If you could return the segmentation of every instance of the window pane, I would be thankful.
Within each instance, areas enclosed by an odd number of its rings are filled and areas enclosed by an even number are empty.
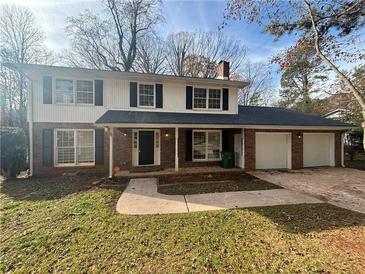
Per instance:
[[[209,89],[208,107],[208,108],[213,109],[220,109],[221,95],[221,90],[219,89]]]
[[[73,80],[68,80],[56,79],[56,103],[73,103]]]
[[[57,153],[57,163],[62,164],[76,163],[75,162],[74,139],[74,131],[66,130],[64,131],[57,131],[56,139]]]
[[[93,104],[94,93],[93,88],[93,81],[79,80],[77,80],[76,85],[76,103],[89,104]]]
[[[207,94],[206,93],[206,89],[204,88],[194,88],[194,108],[206,108],[206,98]]]
[[[208,159],[212,160],[213,159],[220,159],[220,142],[221,144],[220,136],[220,132],[208,132]]]
[[[205,132],[194,132],[193,139],[193,159],[205,159],[206,157],[206,136]]]
[[[93,131],[89,130],[87,131],[77,131],[77,162],[80,163],[90,163],[94,162],[94,135]]]
[[[57,131],[57,146],[60,147],[73,147],[74,145],[74,132],[72,131]]]
[[[58,148],[57,155],[57,162],[60,164],[70,164],[75,163],[75,158],[74,149],[73,147],[71,148]]]
[[[79,91],[92,92],[93,90],[93,81],[81,80],[77,80],[77,91]]]
[[[139,105],[142,106],[146,106],[153,107],[154,105],[154,85],[140,84],[139,87]]]

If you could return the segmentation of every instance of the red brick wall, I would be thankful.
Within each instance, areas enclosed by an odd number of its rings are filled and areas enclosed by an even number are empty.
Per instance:
[[[108,174],[109,158],[109,136],[107,131],[104,136],[104,164],[96,166],[58,167],[44,167],[42,161],[42,133],[43,129],[67,128],[76,129],[95,128],[93,124],[79,124],[49,123],[34,123],[33,130],[33,137],[34,143],[33,147],[34,155],[34,175],[41,176],[53,175],[76,170],[84,170],[88,172],[94,172]],[[251,129],[245,129],[245,170],[255,170],[255,132],[292,132],[292,169],[299,169],[303,167],[303,132],[335,132],[335,162],[336,166],[341,166],[341,131],[327,131],[273,130]],[[128,170],[132,168],[132,129],[114,129],[114,146],[113,150],[114,160],[114,165],[120,166],[122,170]],[[175,164],[175,129],[164,128],[160,130],[160,160],[162,168],[173,168]],[[220,161],[202,162],[186,161],[185,150],[185,145],[186,139],[185,135],[186,129],[179,129],[179,167],[191,167],[214,166],[220,165]],[[234,134],[242,131],[239,129],[229,129],[229,135],[228,148],[233,151],[234,147]]]
[[[341,142],[342,132],[335,132],[335,166],[337,167],[341,167]]]
[[[245,134],[244,139],[245,144],[243,145],[245,146],[244,150],[245,156],[244,154],[245,160],[245,170],[255,170],[255,160],[256,162],[255,155],[255,130],[251,129],[245,129],[244,134]]]
[[[122,170],[126,169],[127,170],[131,168],[132,166],[132,142],[133,138],[132,133],[132,129],[128,129],[125,128],[121,129],[114,129],[113,148],[113,156],[114,166],[119,166]]]
[[[299,169],[303,168],[303,133],[300,131],[293,131],[291,132],[292,138],[292,169]],[[301,138],[298,137],[300,136]]]
[[[104,165],[88,166],[66,167],[49,167],[43,166],[42,147],[43,141],[42,137],[43,133],[43,129],[59,129],[63,128],[72,129],[93,129],[96,127],[92,124],[76,123],[65,124],[67,123],[33,123],[33,164],[34,172],[33,172],[35,176],[49,176],[58,175],[62,174],[66,172],[70,172],[80,170],[87,172],[97,173],[101,173],[105,174],[108,170],[109,156],[108,147],[109,149],[109,138],[106,132],[104,135]]]

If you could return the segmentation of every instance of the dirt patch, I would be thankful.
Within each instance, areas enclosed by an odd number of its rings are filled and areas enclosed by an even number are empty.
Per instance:
[[[261,190],[278,189],[283,188],[277,185],[272,184],[245,173],[239,172],[241,173],[221,174],[203,174],[187,175],[179,177],[161,177],[158,182],[158,192],[167,195],[184,195],[193,194],[212,193],[221,192],[244,191],[252,191]]]

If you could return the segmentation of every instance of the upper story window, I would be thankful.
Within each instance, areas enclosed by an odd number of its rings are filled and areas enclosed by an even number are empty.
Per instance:
[[[155,92],[154,85],[148,84],[139,84],[139,88],[138,105],[141,107],[155,107]]]
[[[73,80],[56,79],[56,92],[55,90],[56,95],[55,99],[56,99],[55,103],[65,103],[65,104],[74,102],[73,82]]]
[[[214,89],[198,88],[194,88],[194,101],[193,101],[195,110],[196,109],[221,109],[221,89]]]
[[[76,83],[76,103],[87,104],[93,104],[94,102],[94,92],[93,81],[81,80],[77,80]]]
[[[94,82],[89,80],[81,80],[59,79],[55,79],[55,103],[64,104],[74,104],[72,103],[81,104],[94,104]]]

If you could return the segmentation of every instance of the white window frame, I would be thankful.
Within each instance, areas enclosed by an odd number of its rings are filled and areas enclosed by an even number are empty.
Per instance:
[[[138,82],[137,85],[137,104],[138,108],[146,108],[150,109],[152,108],[156,108],[156,88],[154,83],[142,82]],[[140,105],[140,85],[149,85],[153,86],[153,106],[146,106]]]
[[[218,87],[214,87],[210,86],[210,87],[197,86],[193,86],[193,93],[192,106],[193,110],[197,110],[214,111],[220,111],[222,110],[223,102],[223,89]],[[195,89],[198,88],[206,89],[206,99],[205,97],[206,103],[206,107],[204,108],[198,108],[194,107],[195,95]],[[209,89],[220,90],[220,108],[209,108]]]
[[[219,158],[215,159],[208,159],[208,146],[209,148],[208,141],[208,133],[211,132],[218,132],[220,135],[220,143],[219,147],[220,153],[222,150],[222,130],[193,130],[192,135],[192,161],[196,162],[215,161],[220,161],[221,159],[221,154],[219,154]],[[194,133],[197,132],[204,132],[205,134],[206,141],[205,148],[205,158],[203,159],[194,159]]]
[[[52,77],[52,92],[53,104],[60,105],[69,105],[88,106],[94,106],[95,104],[95,80],[91,79],[83,79],[72,77]],[[56,85],[56,80],[69,80],[73,81],[73,103],[69,103],[57,102],[56,99],[56,92],[57,94]],[[77,81],[88,81],[92,82],[93,90],[93,94],[92,99],[93,97],[93,102],[91,103],[78,103],[76,102],[77,96],[76,97],[77,91]]]
[[[77,129],[61,128],[57,128],[59,129],[54,129],[54,143],[53,147],[54,155],[54,166],[57,167],[62,167],[81,166],[94,166],[95,164],[95,151],[96,153],[95,146],[95,130],[93,129]],[[74,156],[75,162],[73,163],[58,163],[58,157],[57,152],[58,154],[57,139],[57,132],[59,131],[73,131],[74,137]],[[89,131],[93,132],[93,136],[94,154],[94,158],[93,162],[85,163],[78,163],[77,154],[77,146],[78,148],[77,140],[77,132],[79,132],[80,131]]]

